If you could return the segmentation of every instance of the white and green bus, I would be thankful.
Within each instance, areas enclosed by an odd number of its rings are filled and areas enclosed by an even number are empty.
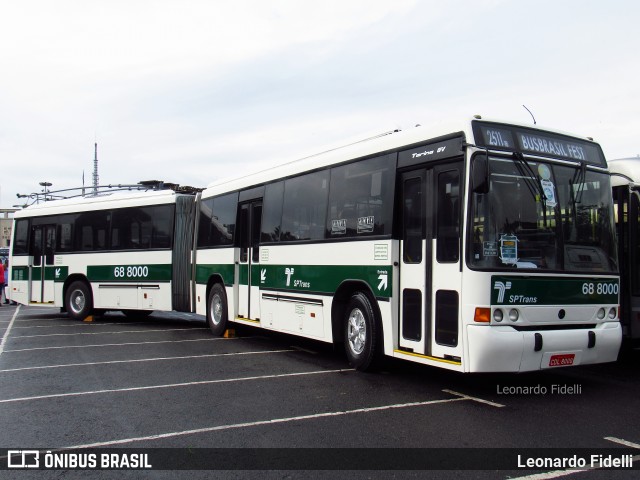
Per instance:
[[[630,157],[612,160],[609,163],[612,181],[612,187],[615,209],[617,230],[619,242],[618,246],[621,280],[621,309],[620,318],[623,330],[623,338],[632,346],[637,346],[640,341],[640,271],[638,267],[640,260],[640,245],[639,241],[640,229],[640,157]]]
[[[59,307],[73,318],[82,319],[93,313],[108,310],[120,310],[128,314],[135,312],[143,314],[158,310],[191,311],[192,245],[195,211],[194,194],[182,194],[170,189],[146,190],[149,186],[140,186],[144,191],[120,191],[37,203],[15,213],[12,237],[8,292],[10,299],[21,304]]]
[[[423,127],[392,133],[241,178],[210,184],[198,201],[195,304],[197,313],[205,315],[213,334],[222,334],[231,321],[327,342],[344,343],[350,364],[365,371],[384,355],[464,372],[512,372],[615,361],[621,342],[617,250],[609,171],[600,146],[589,139],[532,127],[474,118],[453,128],[430,131]]]

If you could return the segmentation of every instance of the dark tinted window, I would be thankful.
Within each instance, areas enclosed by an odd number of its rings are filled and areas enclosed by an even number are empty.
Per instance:
[[[13,255],[28,255],[28,245],[29,223],[28,219],[22,219],[16,221],[15,226],[15,231],[13,245]]]
[[[57,225],[57,241],[56,252],[72,252],[74,248],[73,242],[75,223],[77,215],[70,214],[72,215],[65,215],[54,217]]]
[[[393,199],[395,180],[395,155],[388,155],[334,168],[331,171],[331,179],[327,225],[327,238],[356,237],[361,236],[391,234]]]
[[[422,178],[412,178],[404,181],[403,210],[403,238],[404,242],[403,259],[405,263],[421,263],[422,259],[422,241],[424,237],[424,222],[422,188]]]
[[[107,243],[110,219],[111,216],[109,211],[95,211],[79,214],[76,220],[74,235],[74,249],[77,251],[94,251],[107,249]]]
[[[438,174],[438,192],[437,231],[437,260],[440,262],[457,262],[459,258],[460,242],[459,243],[460,231],[460,200],[459,175],[457,170],[453,170]]]
[[[209,198],[200,202],[200,213],[198,231],[198,247],[205,247],[210,246],[211,227],[213,211],[213,198]]]
[[[233,237],[235,229],[237,203],[238,201],[238,192],[205,200],[201,203],[200,221],[198,237],[198,247],[233,245]]]
[[[329,183],[329,171],[325,170],[290,179],[285,181],[285,187],[282,224],[281,240],[285,241],[308,240],[324,239]]]
[[[263,204],[264,205],[261,238],[261,242],[274,242],[279,241],[280,237],[283,204],[284,182],[279,182],[266,186]]]
[[[115,250],[126,249],[154,249],[171,248],[172,241],[174,205],[155,206],[128,208],[114,210],[111,231],[111,249]]]

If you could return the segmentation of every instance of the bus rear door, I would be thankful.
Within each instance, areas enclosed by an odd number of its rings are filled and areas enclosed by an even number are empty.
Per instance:
[[[238,262],[239,268],[238,277],[238,317],[251,320],[260,320],[260,281],[259,242],[261,229],[262,207],[262,200],[256,200],[239,205],[239,231],[240,245]]]
[[[37,303],[54,303],[54,273],[55,271],[54,262],[56,239],[56,225],[36,225],[32,227],[31,237],[30,268],[30,302]]]

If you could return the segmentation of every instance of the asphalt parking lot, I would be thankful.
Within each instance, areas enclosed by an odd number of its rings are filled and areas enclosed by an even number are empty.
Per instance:
[[[320,472],[280,469],[266,472],[269,478],[328,476],[332,465],[354,478],[377,478],[379,473],[361,467],[363,460],[349,454],[364,451],[365,462],[381,460],[372,456],[393,457],[392,464],[415,449],[532,449],[547,448],[622,449],[640,454],[640,360],[636,352],[621,364],[578,367],[523,375],[464,375],[392,360],[379,373],[365,374],[350,369],[343,354],[324,344],[249,328],[237,328],[236,335],[226,339],[211,336],[201,316],[158,312],[147,318],[129,318],[114,312],[87,322],[76,322],[52,309],[1,306],[0,315],[0,447],[10,449],[174,448],[185,449],[229,449],[230,455],[221,461],[221,468],[244,452],[315,456]],[[489,470],[440,471],[437,477],[462,478],[533,478],[531,470],[503,471]],[[571,478],[636,478],[637,470],[607,471],[586,469]],[[99,478],[116,473],[138,478],[143,472],[70,471],[46,471],[50,478],[66,478],[70,474]],[[264,471],[236,470],[195,472],[203,477],[265,478]],[[384,473],[391,478],[435,476],[435,472],[397,469],[397,465]],[[175,477],[176,472],[155,470],[150,478]],[[9,472],[16,478],[25,478],[25,472]]]

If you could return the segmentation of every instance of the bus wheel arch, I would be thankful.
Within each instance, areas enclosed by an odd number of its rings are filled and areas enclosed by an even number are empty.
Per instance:
[[[64,309],[71,318],[79,320],[83,320],[92,313],[94,308],[93,293],[91,286],[86,277],[79,275],[73,275],[66,280],[63,289]]]
[[[380,309],[373,293],[366,283],[359,281],[344,281],[337,290],[332,303],[332,322],[333,338],[336,343],[343,343],[349,363],[359,370],[366,371],[376,367],[383,354],[383,332]],[[357,329],[363,336],[363,345],[357,338],[357,332],[353,329]]]
[[[216,275],[210,278],[207,286],[206,315],[206,321],[212,333],[217,336],[223,335],[227,327],[228,319],[228,302],[225,287],[221,277]]]

